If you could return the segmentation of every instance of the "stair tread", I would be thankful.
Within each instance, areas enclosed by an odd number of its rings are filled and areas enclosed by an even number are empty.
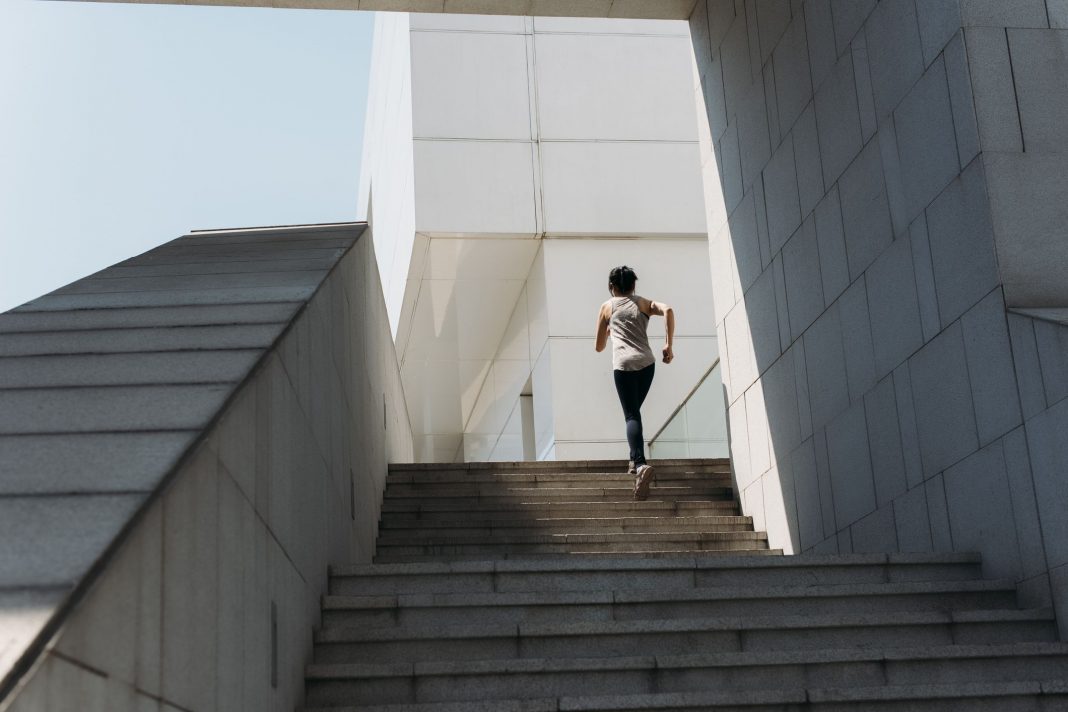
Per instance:
[[[547,532],[565,528],[587,530],[646,527],[653,531],[666,528],[683,527],[692,527],[696,530],[721,526],[753,526],[751,517],[736,515],[699,515],[675,517],[629,516],[620,517],[604,516],[578,517],[550,517],[523,519],[461,519],[441,520],[407,519],[382,522],[380,529],[382,535],[408,534],[413,531],[435,530],[445,534],[461,529],[478,530],[489,530],[486,534],[519,530],[543,531]]]
[[[771,558],[763,556],[703,557],[652,559],[637,556],[621,558],[557,559],[510,560],[488,559],[478,561],[335,565],[330,570],[333,576],[416,575],[452,573],[513,572],[557,572],[599,570],[605,571],[675,569],[783,568],[843,566],[958,564],[978,564],[982,559],[975,553],[945,553],[891,554],[879,553],[875,554],[805,554]]]
[[[542,470],[567,471],[582,468],[626,469],[629,461],[618,459],[591,459],[587,460],[521,461],[496,461],[453,463],[394,463],[389,465],[389,472],[467,470],[471,471],[488,470],[526,470],[535,471]],[[656,460],[654,464],[660,466],[730,466],[729,458],[669,458]]]
[[[973,623],[1019,622],[1030,621],[1052,622],[1056,619],[1051,608],[1037,609],[986,609],[962,611],[872,612],[813,615],[788,614],[771,616],[722,616],[674,619],[649,619],[591,622],[573,622],[455,625],[417,625],[392,627],[342,626],[325,627],[316,633],[316,643],[363,642],[446,639],[446,640],[551,636],[601,636],[642,633],[646,634],[715,631],[796,629]]]
[[[456,482],[528,481],[539,482],[575,481],[605,479],[634,480],[634,475],[621,470],[600,469],[581,471],[561,471],[551,470],[536,472],[455,471],[429,472],[390,472],[387,476],[387,484],[434,484]],[[689,468],[669,468],[661,466],[655,469],[658,480],[697,480],[705,478],[728,478],[732,476],[729,468],[704,466]]]
[[[543,553],[502,552],[495,555],[501,560],[520,561],[543,560],[581,560],[588,557],[608,557],[629,558],[636,555],[648,558],[664,558],[713,557],[731,558],[739,555],[752,556],[781,557],[784,552],[780,549],[756,549],[752,548],[710,549],[698,550],[688,549],[615,552],[582,551]],[[462,554],[422,554],[416,555],[394,554],[383,556],[375,555],[377,565],[406,563],[482,561],[486,558],[486,553],[466,553]]]
[[[587,500],[568,502],[503,502],[487,503],[495,506],[477,506],[479,502],[471,500],[456,502],[428,501],[424,499],[415,499],[411,502],[385,500],[382,506],[383,517],[393,514],[477,512],[481,514],[494,513],[509,515],[516,512],[528,513],[540,511],[575,511],[588,512],[594,508],[601,511],[635,511],[646,512],[706,509],[738,511],[738,502],[733,499],[722,499],[714,500],[704,499],[665,501],[652,498],[644,501],[625,500],[592,502]]]
[[[301,712],[598,712],[659,709],[674,710],[691,708],[698,709],[720,706],[739,707],[834,702],[912,701],[969,698],[1048,695],[1068,696],[1068,678],[1061,680],[1002,682],[983,682],[915,685],[891,685],[871,687],[743,690],[725,690],[601,696],[566,696],[532,699],[508,699],[462,702],[442,702],[319,708],[306,708]]]
[[[606,670],[667,669],[702,667],[737,667],[759,665],[786,665],[873,661],[922,661],[978,659],[1013,657],[1064,656],[1068,664],[1068,643],[1028,642],[1003,644],[930,646],[878,649],[854,647],[804,650],[738,651],[681,655],[586,658],[517,658],[501,660],[459,660],[420,662],[311,664],[306,669],[307,676],[313,679],[389,677],[419,675],[475,675],[517,673],[545,673]]]
[[[432,534],[422,537],[381,535],[378,539],[378,546],[401,546],[445,544],[450,545],[469,545],[489,544],[498,545],[584,542],[597,543],[655,541],[681,542],[688,541],[748,540],[763,540],[767,538],[767,534],[763,532],[743,531],[692,531],[583,533],[583,532],[518,535],[503,535],[488,537],[476,535],[441,537]]]
[[[779,709],[823,705],[894,704],[911,709],[940,709],[941,699],[964,711],[973,697],[994,710],[1003,696],[1019,710],[1040,695],[1068,696],[1068,643],[1056,642],[1056,616],[1051,608],[1017,609],[1013,580],[982,580],[978,554],[812,554],[784,557],[741,511],[727,459],[658,460],[659,479],[645,501],[634,501],[625,460],[390,465],[374,563],[330,566],[331,594],[322,598],[323,626],[313,634],[318,661],[306,667],[308,712],[325,703],[335,712],[537,712],[732,708]],[[725,682],[703,692],[701,680]]]
[[[761,586],[755,587],[721,586],[695,587],[683,589],[626,589],[599,591],[551,591],[476,593],[412,593],[395,595],[345,596],[323,596],[323,609],[355,608],[444,607],[632,603],[702,600],[762,599],[888,595],[965,592],[1016,591],[1011,580],[966,580],[948,582],[926,581],[868,584],[864,583],[805,586]]]

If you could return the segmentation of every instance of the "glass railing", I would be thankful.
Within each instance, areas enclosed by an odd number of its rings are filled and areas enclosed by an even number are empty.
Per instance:
[[[720,362],[718,357],[698,384],[651,440],[649,448],[650,458],[687,458],[691,457],[712,458],[729,457],[726,413],[720,371]]]

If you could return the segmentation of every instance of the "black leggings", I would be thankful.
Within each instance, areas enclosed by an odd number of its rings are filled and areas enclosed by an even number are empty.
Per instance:
[[[641,415],[640,409],[649,391],[653,379],[655,363],[640,370],[632,371],[614,370],[614,380],[626,421],[626,430],[630,451],[630,459],[636,467],[646,463]]]

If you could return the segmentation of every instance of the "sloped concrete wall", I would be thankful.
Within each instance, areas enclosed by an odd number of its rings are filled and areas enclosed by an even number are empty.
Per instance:
[[[979,0],[701,0],[690,20],[697,70],[706,113],[703,154],[717,329],[722,341],[724,391],[729,407],[732,458],[744,508],[787,552],[980,550],[989,574],[1018,580],[1026,602],[1068,607],[1068,591],[1049,542],[1060,526],[1043,507],[1043,497],[1063,503],[1068,484],[1050,482],[1043,496],[1034,463],[1064,460],[1031,434],[1024,381],[1037,371],[1022,373],[1005,308],[1012,296],[1002,259],[1003,237],[1026,232],[1026,225],[998,225],[1005,188],[990,189],[991,166],[1006,159],[991,154],[999,134],[1019,149],[1021,116],[1053,116],[1048,107],[1015,107],[1009,58],[987,56],[1009,39],[1022,56],[1054,52],[1057,40],[1048,24],[1064,14],[1038,0],[1007,3]],[[1050,183],[1048,213],[1065,202]],[[1052,414],[1056,394],[1045,393]],[[1019,44],[1037,42],[1028,55]]]
[[[2,359],[0,404],[5,434],[53,427],[56,433],[0,436],[1,530],[0,628],[23,634],[3,648],[8,663],[20,653],[32,656],[29,670],[16,668],[1,707],[6,712],[77,710],[293,710],[302,702],[304,673],[330,562],[370,560],[388,462],[411,460],[411,436],[371,241],[362,224],[299,231],[227,233],[182,238],[0,318],[0,347],[8,356],[32,342],[49,355]],[[32,339],[14,333],[34,326],[88,331],[39,331]],[[267,325],[248,326],[261,314]],[[26,388],[11,391],[19,377]]]

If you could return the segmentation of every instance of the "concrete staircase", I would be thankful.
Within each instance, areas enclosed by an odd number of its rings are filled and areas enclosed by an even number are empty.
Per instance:
[[[874,710],[1027,711],[1068,710],[1068,646],[1058,642],[1052,610],[1019,610],[1012,581],[983,580],[978,556],[955,554],[781,556],[738,510],[725,460],[670,460],[657,462],[658,477],[647,502],[633,502],[626,464],[615,461],[393,466],[388,479],[375,564],[333,567],[312,662],[306,672],[307,711],[479,712],[724,710],[754,712]]]

